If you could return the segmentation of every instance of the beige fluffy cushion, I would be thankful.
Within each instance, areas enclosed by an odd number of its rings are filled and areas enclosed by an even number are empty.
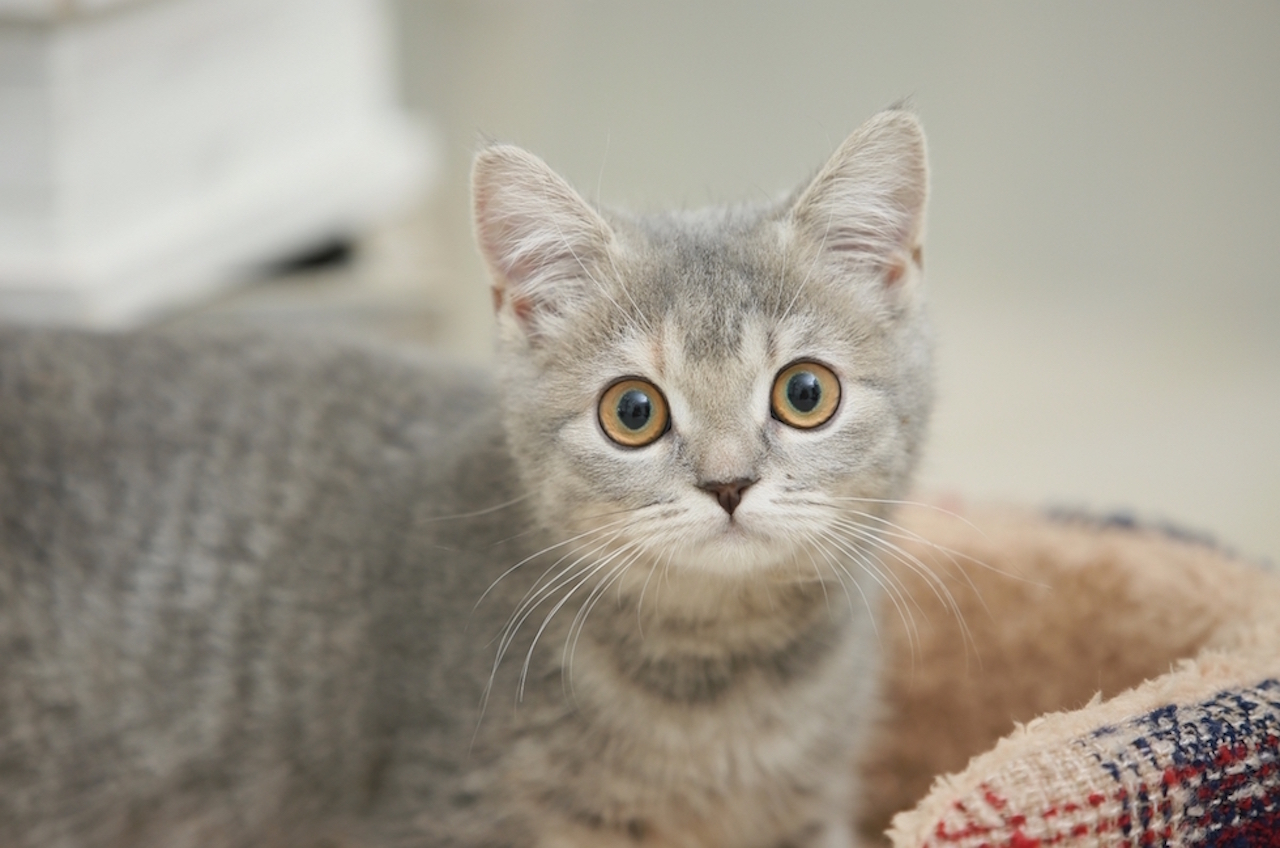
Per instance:
[[[887,706],[865,765],[862,830],[871,842],[891,824],[892,845],[970,848],[1107,845],[1280,846],[1280,578],[1217,547],[1167,530],[1139,528],[1128,521],[1054,517],[1024,511],[964,508],[952,502],[943,509],[914,508],[900,515],[904,530],[887,538],[896,547],[887,553],[904,590],[886,614]]]

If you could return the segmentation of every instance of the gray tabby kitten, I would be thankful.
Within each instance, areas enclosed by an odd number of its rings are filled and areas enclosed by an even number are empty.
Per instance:
[[[499,380],[399,351],[246,334],[106,336],[0,331],[0,847],[73,846],[596,846],[850,846],[854,757],[873,705],[877,650],[870,610],[886,577],[876,559],[889,502],[904,495],[930,407],[930,345],[922,305],[920,249],[927,182],[923,134],[913,114],[891,109],[862,126],[802,190],[780,203],[636,217],[594,209],[535,157],[507,145],[481,151],[473,170],[477,237],[493,273],[500,348]]]

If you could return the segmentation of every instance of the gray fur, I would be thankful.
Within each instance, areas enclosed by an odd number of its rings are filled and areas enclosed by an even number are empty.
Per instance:
[[[886,502],[904,495],[930,406],[928,333],[920,298],[919,246],[924,202],[923,139],[913,115],[887,111],[854,135],[805,189],[779,204],[644,218],[595,211],[534,157],[506,146],[482,151],[476,165],[477,237],[494,273],[500,344],[499,384],[462,367],[372,346],[245,333],[111,337],[4,329],[0,340],[0,846],[79,846],[734,846],[848,846],[856,744],[873,706],[876,654],[872,620]],[[620,376],[642,376],[660,386],[671,403],[671,431],[644,449],[614,446],[596,423],[599,393]],[[791,429],[769,414],[769,388],[777,371],[799,357],[821,360],[840,376],[845,394],[832,421],[810,432]],[[699,484],[741,478],[756,480],[731,516]]]

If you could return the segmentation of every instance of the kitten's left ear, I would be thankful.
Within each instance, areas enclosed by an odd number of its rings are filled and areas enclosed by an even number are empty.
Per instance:
[[[789,214],[797,232],[828,259],[877,274],[887,288],[892,289],[922,263],[922,247],[928,180],[925,140],[922,128],[914,113],[898,108],[878,113],[850,136],[793,203]]]
[[[545,334],[554,333],[557,324],[597,287],[595,275],[605,260],[614,233],[597,212],[539,158],[513,145],[494,145],[480,152],[475,159],[472,182],[476,238],[492,275],[494,306],[500,317],[509,316],[532,343]]]

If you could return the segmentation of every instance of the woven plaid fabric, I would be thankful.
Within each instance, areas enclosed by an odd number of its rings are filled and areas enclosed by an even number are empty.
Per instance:
[[[1280,680],[1270,679],[1248,688],[1226,690],[1205,701],[1189,705],[1169,705],[1115,725],[1101,727],[1065,746],[1013,759],[991,773],[980,787],[953,800],[923,844],[935,848],[1032,848],[1052,846],[1177,846],[1181,848],[1280,848]]]

